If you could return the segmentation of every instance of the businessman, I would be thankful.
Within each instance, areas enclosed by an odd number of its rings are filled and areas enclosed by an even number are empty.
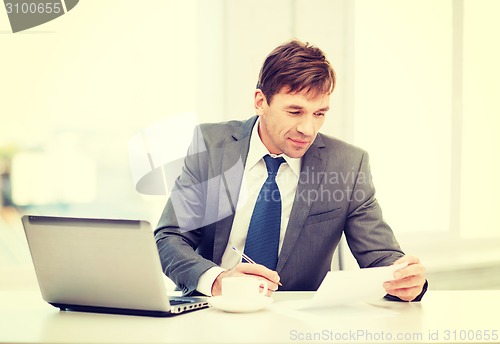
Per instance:
[[[159,222],[155,235],[164,271],[186,295],[197,292],[207,295],[221,295],[221,280],[227,277],[245,275],[267,280],[269,286],[268,295],[277,290],[316,290],[330,269],[332,257],[343,232],[354,257],[362,268],[406,262],[407,266],[395,273],[395,281],[383,283],[389,297],[397,300],[420,301],[427,288],[423,267],[417,257],[405,255],[400,248],[391,229],[383,218],[371,179],[368,156],[365,151],[319,132],[330,107],[330,96],[335,86],[336,74],[321,49],[294,39],[277,47],[265,58],[254,95],[255,116],[247,120],[199,125],[195,130],[181,174],[177,180]],[[244,252],[258,264],[244,263],[237,251]]]

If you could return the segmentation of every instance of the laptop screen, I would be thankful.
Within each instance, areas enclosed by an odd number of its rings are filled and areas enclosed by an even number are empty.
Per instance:
[[[159,257],[151,227],[146,221],[31,216],[27,215],[22,218],[30,250],[43,298],[51,304],[62,304],[133,309],[168,311],[170,308]]]

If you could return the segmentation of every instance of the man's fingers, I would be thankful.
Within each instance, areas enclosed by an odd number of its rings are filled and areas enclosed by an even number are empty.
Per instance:
[[[414,300],[421,292],[425,283],[425,276],[424,278],[425,269],[417,256],[405,255],[393,263],[396,264],[407,263],[407,266],[393,273],[395,280],[385,282],[383,286],[388,294],[396,296],[403,300],[410,301]]]
[[[280,278],[276,271],[271,270],[264,266],[259,264],[239,263],[233,270],[246,274],[252,275],[266,279],[270,283],[278,285]]]
[[[394,262],[393,265],[396,265],[402,263],[408,263],[408,265],[416,264],[420,263],[420,261],[418,257],[411,255],[405,255]]]
[[[394,266],[395,265],[403,263],[407,263],[407,266],[399,270],[395,271],[393,275],[395,279],[401,279],[406,278],[411,276],[424,275],[425,271],[424,266],[420,262],[419,258],[415,256],[409,255],[405,255],[394,262]]]
[[[279,285],[275,282],[264,277],[260,275],[250,274],[245,274],[243,275],[250,276],[257,278],[261,281],[265,281],[266,282],[268,286],[268,290],[275,291],[277,290]]]
[[[269,296],[278,289],[278,285],[280,278],[276,271],[271,270],[264,266],[263,265],[255,264],[240,263],[232,269],[223,272],[217,277],[212,286],[212,295],[216,296],[221,294],[222,280],[227,277],[250,276],[254,277],[262,281],[265,281],[267,285],[267,295]]]
[[[413,276],[423,275],[425,271],[425,269],[422,264],[417,263],[415,264],[409,265],[399,270],[395,271],[393,275],[396,280],[402,279]]]
[[[398,280],[389,281],[384,283],[383,285],[386,290],[386,291],[391,290],[409,288],[418,287],[422,286],[425,282],[425,278],[423,276],[417,275],[419,276],[413,276]]]

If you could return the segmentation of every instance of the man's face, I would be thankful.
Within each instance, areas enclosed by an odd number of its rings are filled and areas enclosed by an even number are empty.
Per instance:
[[[258,131],[261,139],[264,144],[272,154],[279,154],[283,153],[288,156],[294,158],[302,157],[311,145],[315,139],[317,134],[324,122],[326,113],[329,109],[329,104],[330,96],[326,94],[311,98],[310,95],[304,92],[296,93],[287,93],[282,89],[279,93],[275,94],[272,98],[271,104],[268,103],[266,98],[260,90],[256,90],[254,100],[256,111],[260,118]]]

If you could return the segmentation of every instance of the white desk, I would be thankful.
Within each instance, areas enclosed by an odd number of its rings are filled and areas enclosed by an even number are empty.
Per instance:
[[[61,312],[43,301],[37,290],[16,291],[12,290],[0,290],[0,342],[19,343],[190,343],[220,343],[303,342],[318,343],[325,342],[390,342],[394,343],[409,342],[429,343],[482,342],[500,342],[500,291],[429,291],[421,303],[399,303],[384,301],[375,303],[310,312],[283,311],[284,301],[311,297],[312,293],[275,293],[273,307],[255,313],[241,314],[226,313],[213,309],[206,309],[169,318],[155,318],[71,312]],[[408,340],[400,339],[399,335],[407,336]]]

